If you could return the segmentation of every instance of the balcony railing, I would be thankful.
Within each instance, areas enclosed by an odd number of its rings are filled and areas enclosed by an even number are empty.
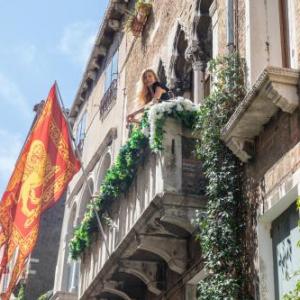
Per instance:
[[[116,101],[117,97],[117,86],[118,82],[117,79],[114,79],[111,83],[110,87],[108,88],[100,102],[100,118],[103,119],[104,119]]]
[[[146,299],[145,293],[153,293],[158,296],[167,291],[166,277],[169,271],[161,271],[166,269],[177,274],[178,278],[187,274],[192,277],[203,268],[198,244],[191,250],[193,243],[195,229],[192,224],[192,220],[195,216],[197,210],[204,211],[206,202],[204,191],[205,182],[200,161],[194,157],[194,138],[189,130],[182,127],[181,123],[172,119],[167,119],[164,129],[163,151],[156,155],[150,153],[137,171],[136,177],[129,191],[119,199],[113,202],[108,212],[114,226],[104,228],[111,256],[108,257],[105,246],[100,234],[95,234],[93,243],[84,253],[81,258],[79,299],[105,298],[106,294],[122,297],[124,299]],[[137,280],[137,286],[145,284],[147,288],[139,291],[144,295],[131,295],[132,291],[130,287],[135,276]],[[126,276],[119,280],[120,274],[127,274],[131,281],[126,283]]]

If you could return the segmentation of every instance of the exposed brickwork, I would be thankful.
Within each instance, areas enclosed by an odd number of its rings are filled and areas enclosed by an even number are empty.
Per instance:
[[[134,102],[136,94],[136,86],[144,69],[149,67],[153,67],[153,64],[157,62],[158,58],[163,52],[165,47],[171,48],[171,45],[168,44],[170,35],[174,29],[178,18],[183,21],[185,26],[188,27],[189,22],[192,22],[192,16],[190,12],[193,8],[196,2],[191,0],[185,1],[173,1],[170,5],[170,1],[163,1],[155,0],[153,3],[153,11],[147,22],[145,29],[144,29],[142,37],[136,40],[129,57],[126,70],[126,83],[128,99],[128,112],[133,111],[137,104]]]
[[[300,117],[298,109],[291,115],[286,113],[280,112],[266,125],[263,131],[256,140],[255,146],[255,150],[256,154],[253,162],[249,165],[249,169],[253,171],[253,176],[257,181],[261,180],[263,176],[266,172],[269,169],[286,153],[300,140]]]
[[[204,176],[202,167],[202,163],[195,156],[195,143],[196,143],[195,139],[187,138],[183,137],[182,144],[182,191],[185,193],[192,194],[205,195],[206,187],[206,182]]]
[[[248,202],[246,215],[247,223],[247,230],[245,240],[245,246],[247,250],[247,256],[248,258],[247,267],[250,278],[254,278],[254,280],[249,280],[249,287],[253,295],[256,293],[259,277],[256,265],[258,260],[257,245],[257,213],[258,205],[264,201],[265,195],[271,191],[277,184],[281,182],[282,178],[296,166],[296,160],[300,158],[299,147],[287,154],[300,140],[300,115],[298,109],[291,115],[280,111],[265,127],[261,133],[257,138],[255,144],[255,158],[245,166],[245,180],[244,182],[245,196]]]
[[[29,274],[26,283],[25,296],[27,300],[35,300],[44,293],[53,289],[55,273],[61,229],[64,212],[65,198],[63,198],[53,207],[44,213],[41,219],[39,237],[35,248],[32,253],[31,258],[40,260],[37,262],[32,262],[30,266],[30,270],[36,272],[35,274]]]

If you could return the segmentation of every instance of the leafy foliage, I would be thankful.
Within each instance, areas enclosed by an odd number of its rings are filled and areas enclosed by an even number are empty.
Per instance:
[[[97,222],[95,212],[99,214],[102,220],[107,220],[105,215],[109,206],[123,194],[128,191],[136,175],[138,166],[145,158],[149,144],[149,129],[152,128],[155,142],[151,147],[152,151],[156,152],[162,149],[163,132],[163,126],[165,118],[170,117],[181,120],[183,124],[190,127],[190,120],[195,119],[196,115],[194,110],[185,111],[184,107],[188,108],[188,106],[192,105],[190,101],[182,98],[180,98],[167,105],[163,103],[153,106],[150,110],[145,112],[139,126],[132,129],[130,137],[124,146],[122,146],[115,162],[111,168],[106,173],[103,183],[101,184],[99,196],[88,204],[87,210],[81,223],[74,231],[74,235],[69,244],[72,259],[77,259],[83,252],[86,248],[90,246],[93,232],[97,231]],[[151,112],[156,117],[149,121],[149,115],[151,115]],[[159,115],[155,114],[158,109],[160,111]],[[183,106],[179,106],[181,102]],[[179,107],[180,111],[176,111]]]
[[[145,17],[148,17],[152,8],[152,4],[150,1],[142,0],[137,0],[135,4],[134,10],[133,12],[129,11],[127,11],[128,15],[124,28],[125,32],[133,31],[133,26],[135,21],[136,21],[138,13],[142,10],[145,15]]]
[[[243,81],[243,62],[237,53],[216,59],[210,62],[210,70],[214,78],[213,90],[211,94],[199,109],[196,130],[199,131],[201,137],[198,142],[197,152],[203,164],[204,171],[208,181],[207,191],[208,201],[205,218],[199,217],[200,232],[198,238],[201,244],[206,268],[210,274],[207,278],[200,282],[198,288],[198,299],[208,300],[227,299],[248,299],[243,293],[243,266],[241,237],[244,227],[242,212],[243,199],[241,189],[241,167],[239,162],[221,140],[220,135],[221,130],[227,122],[245,93]]]
[[[128,190],[135,176],[137,168],[141,160],[143,160],[148,142],[147,138],[142,132],[141,128],[134,128],[130,137],[126,144],[121,149],[114,165],[108,170],[100,189],[100,195],[93,201],[88,204],[86,212],[80,226],[75,229],[74,236],[70,242],[70,250],[72,259],[77,259],[80,255],[91,243],[91,233],[96,231],[97,227],[95,211],[97,211],[101,217],[109,204]]]
[[[51,291],[49,291],[45,293],[40,296],[39,297],[37,300],[48,300],[52,297],[53,293],[52,289]]]
[[[20,300],[25,300],[25,286],[26,285],[22,284],[18,292],[17,298],[15,299]]]

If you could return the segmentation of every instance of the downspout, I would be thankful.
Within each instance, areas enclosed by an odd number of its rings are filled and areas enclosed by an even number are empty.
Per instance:
[[[229,53],[233,52],[234,50],[234,5],[233,1],[235,0],[227,0],[227,48]]]

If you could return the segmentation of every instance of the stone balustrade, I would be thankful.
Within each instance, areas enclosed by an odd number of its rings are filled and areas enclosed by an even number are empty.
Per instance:
[[[149,153],[139,168],[135,179],[128,193],[112,203],[108,213],[112,220],[112,226],[105,225],[105,232],[110,255],[106,251],[104,242],[99,233],[95,234],[94,241],[89,249],[85,251],[81,259],[79,299],[109,299],[113,297],[120,297],[124,299],[144,299],[145,293],[157,296],[166,291],[166,275],[172,273],[174,278],[178,277],[191,278],[194,272],[200,272],[196,267],[188,273],[190,261],[202,260],[198,249],[194,249],[194,229],[192,221],[197,210],[205,210],[204,183],[200,161],[195,159],[193,149],[194,142],[190,132],[182,128],[180,122],[168,118],[165,125],[165,131],[163,144],[164,150],[158,154]],[[186,179],[190,178],[199,178],[199,181]],[[190,252],[190,246],[195,250]],[[199,264],[200,269],[203,264]],[[131,285],[135,289],[130,289]]]

